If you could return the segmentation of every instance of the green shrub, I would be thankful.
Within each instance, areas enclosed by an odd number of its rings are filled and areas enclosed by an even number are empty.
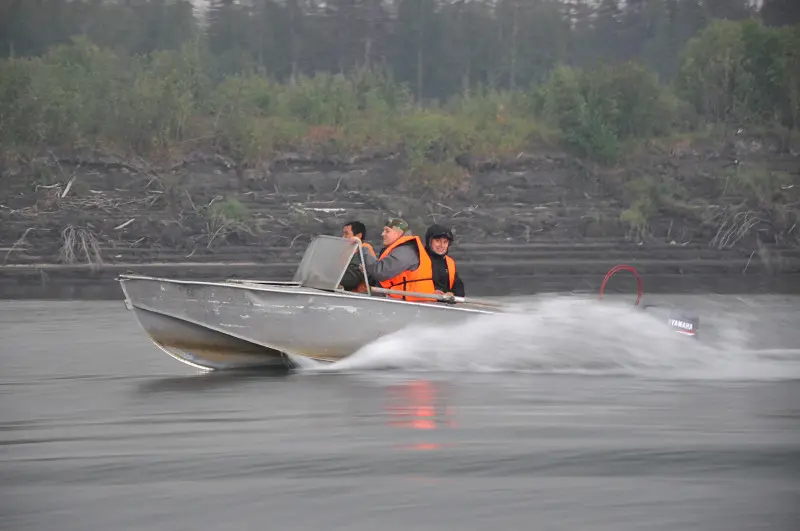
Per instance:
[[[797,127],[800,122],[800,33],[799,27],[769,28],[754,20],[748,20],[743,22],[715,21],[688,42],[682,53],[676,84],[679,95],[692,104],[700,115],[711,121],[744,121],[771,122],[777,120],[790,127]]]
[[[404,150],[410,167],[415,168],[427,162],[439,163],[453,160],[469,148],[473,131],[455,117],[438,113],[422,111],[407,118],[401,123],[401,132]]]
[[[468,153],[477,157],[510,157],[538,144],[560,141],[581,155],[606,164],[615,163],[631,140],[649,139],[695,128],[707,121],[778,120],[791,128],[800,124],[800,28],[767,28],[754,21],[734,22],[716,21],[688,43],[683,53],[674,91],[660,83],[655,73],[636,63],[601,65],[586,69],[557,66],[543,84],[525,91],[475,90],[422,110],[414,104],[409,89],[383,70],[357,69],[347,75],[323,73],[295,78],[296,83],[280,84],[250,66],[240,65],[221,77],[216,59],[197,41],[188,42],[179,49],[140,56],[121,56],[82,37],[52,48],[40,58],[0,60],[0,140],[6,148],[92,145],[105,149],[148,155],[194,147],[196,139],[205,139],[240,162],[249,164],[272,158],[277,152],[289,150],[311,155],[348,155],[362,151],[400,149],[407,157],[409,175],[420,173],[449,175],[449,171],[431,171],[429,165],[453,165],[457,156]]]
[[[221,224],[235,222],[243,222],[248,220],[251,216],[249,209],[236,198],[226,198],[221,201],[212,203],[208,208],[207,214],[209,218]]]
[[[664,134],[670,131],[673,116],[678,106],[676,98],[660,84],[656,74],[637,64],[626,63],[618,65],[605,65],[586,70],[563,67],[557,68],[536,94],[538,111],[550,123],[560,128],[566,142],[581,154],[604,163],[611,163],[618,159],[622,140]]]
[[[651,219],[660,212],[670,211],[685,207],[685,201],[689,198],[686,190],[678,183],[670,178],[645,176],[627,181],[624,191],[624,203],[629,206],[620,213],[620,220],[629,226],[632,232],[639,240],[646,236]]]

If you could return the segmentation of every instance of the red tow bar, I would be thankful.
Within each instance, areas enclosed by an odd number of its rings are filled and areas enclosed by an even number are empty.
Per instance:
[[[635,276],[637,281],[637,298],[635,303],[635,307],[639,305],[643,292],[642,281],[636,270],[631,266],[624,264],[619,264],[608,271],[602,283],[600,290],[600,299],[602,299],[607,282],[616,273],[623,270],[632,272]]]

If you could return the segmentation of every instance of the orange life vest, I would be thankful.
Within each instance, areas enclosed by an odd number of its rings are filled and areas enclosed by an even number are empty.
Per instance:
[[[452,290],[454,283],[456,272],[456,266],[455,262],[449,255],[445,255],[445,260],[447,265],[449,280],[448,288]]]
[[[386,256],[397,247],[408,242],[412,241],[416,244],[419,256],[419,265],[416,270],[403,272],[391,279],[379,282],[381,288],[401,291],[434,294],[436,290],[432,279],[432,263],[420,238],[416,236],[403,236],[382,251],[379,260]],[[390,294],[389,297],[418,302],[436,302],[431,298],[424,298],[394,294]]]
[[[354,290],[354,292],[367,293],[367,288],[366,283],[362,281]],[[362,247],[366,249],[373,257],[377,257],[374,250],[370,243],[362,242]]]

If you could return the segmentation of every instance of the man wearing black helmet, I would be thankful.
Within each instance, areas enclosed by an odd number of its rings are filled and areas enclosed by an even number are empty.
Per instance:
[[[427,229],[425,236],[425,248],[432,262],[433,280],[437,293],[465,297],[464,285],[457,273],[455,261],[447,253],[454,238],[451,230],[435,223]]]

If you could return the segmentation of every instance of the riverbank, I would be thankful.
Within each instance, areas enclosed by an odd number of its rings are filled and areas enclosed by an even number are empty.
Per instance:
[[[403,216],[418,234],[433,222],[450,225],[458,238],[452,252],[471,291],[526,293],[598,288],[607,269],[619,262],[631,263],[645,275],[648,291],[782,290],[798,285],[800,234],[800,135],[797,128],[796,30],[767,27],[752,21],[715,21],[678,50],[678,77],[668,83],[639,62],[610,63],[599,67],[551,67],[535,86],[481,90],[469,83],[437,103],[416,97],[388,71],[357,69],[338,75],[323,73],[282,82],[249,69],[219,71],[199,41],[168,51],[133,55],[95,45],[85,35],[36,57],[1,60],[0,155],[0,275],[7,295],[71,292],[71,286],[107,286],[120,270],[160,272],[171,275],[289,277],[309,240],[319,234],[337,234],[348,220],[363,220],[374,246],[386,216]]]
[[[762,137],[737,134],[699,141],[676,140],[672,147],[655,146],[628,157],[624,166],[596,166],[559,151],[524,153],[502,164],[464,166],[459,189],[443,197],[409,189],[403,179],[403,160],[392,154],[339,162],[282,158],[256,168],[244,167],[216,153],[190,152],[179,165],[158,168],[141,160],[131,161],[93,154],[67,155],[50,152],[29,160],[7,163],[3,173],[4,187],[0,201],[0,298],[120,298],[114,278],[118,273],[129,272],[184,278],[290,278],[309,240],[317,234],[337,234],[345,222],[358,218],[368,225],[368,240],[379,245],[379,231],[386,216],[404,216],[419,235],[433,222],[450,224],[458,237],[452,251],[471,294],[502,295],[557,291],[597,291],[607,270],[619,263],[633,264],[644,278],[646,292],[797,292],[800,288],[800,250],[796,227],[782,227],[772,213],[789,212],[798,205],[800,158],[794,149],[781,151]],[[658,183],[680,186],[680,199],[674,190],[660,191],[643,224],[630,217],[635,207],[627,191],[655,174]],[[769,196],[770,204],[757,205],[741,192],[746,183],[760,186],[751,195]],[[619,275],[608,289],[633,290],[633,282]],[[774,172],[781,172],[789,181],[769,181]],[[755,176],[766,176],[764,181],[749,181]]]

